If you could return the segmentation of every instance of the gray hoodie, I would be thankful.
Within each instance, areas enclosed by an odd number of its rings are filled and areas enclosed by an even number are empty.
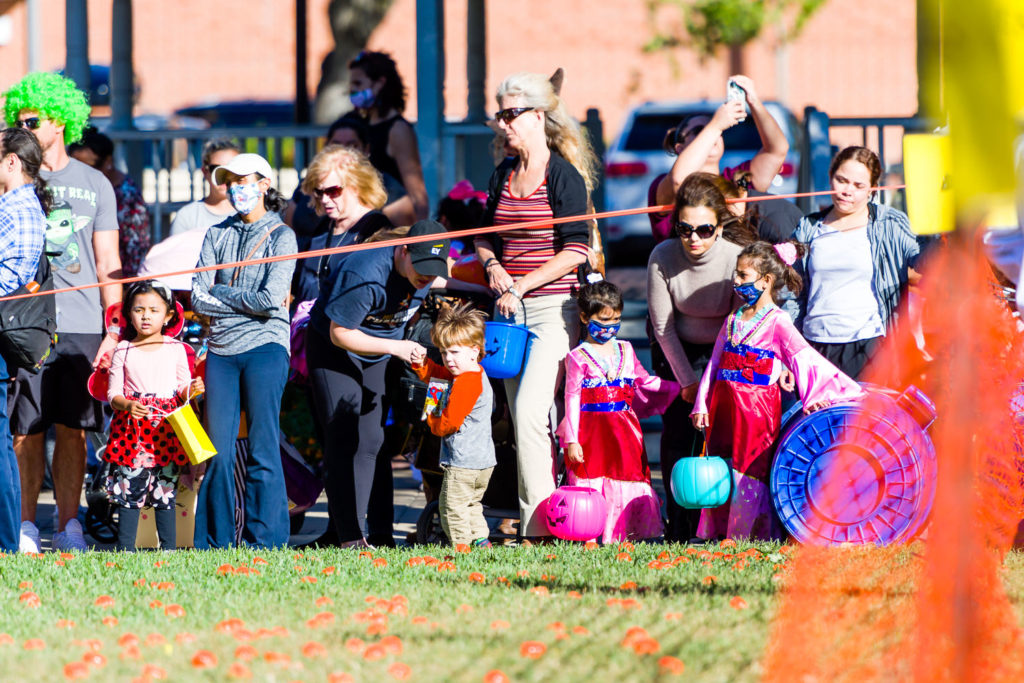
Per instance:
[[[289,292],[295,261],[286,260],[278,262],[196,273],[193,278],[191,303],[194,311],[211,318],[210,350],[220,355],[236,355],[269,343],[278,343],[288,350],[290,346],[289,318],[286,298]],[[245,224],[238,213],[208,230],[203,243],[197,267],[297,253],[295,233],[284,224],[277,213],[269,211],[253,224]],[[253,248],[268,233],[267,237],[251,255]],[[230,279],[238,270],[233,285]]]

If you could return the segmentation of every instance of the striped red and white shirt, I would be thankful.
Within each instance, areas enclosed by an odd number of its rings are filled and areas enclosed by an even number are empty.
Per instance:
[[[539,268],[556,254],[564,249],[587,255],[587,245],[579,243],[560,244],[555,225],[544,226],[501,232],[502,247],[501,264],[511,277],[517,279]],[[554,218],[548,197],[547,178],[527,197],[516,197],[509,188],[514,171],[504,185],[494,214],[494,225],[503,225]],[[570,294],[573,286],[577,284],[577,277],[574,269],[562,277],[527,293],[525,297]]]

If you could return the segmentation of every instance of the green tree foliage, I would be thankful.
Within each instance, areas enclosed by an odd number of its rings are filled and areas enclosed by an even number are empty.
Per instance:
[[[648,9],[654,33],[644,49],[650,52],[685,45],[691,46],[704,58],[714,57],[721,47],[739,49],[759,36],[766,25],[780,25],[783,31],[782,40],[787,41],[797,37],[809,18],[828,0],[648,0]],[[683,21],[673,26],[666,26],[662,20],[665,7],[677,8]]]

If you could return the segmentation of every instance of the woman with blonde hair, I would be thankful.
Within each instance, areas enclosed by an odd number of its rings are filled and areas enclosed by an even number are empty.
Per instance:
[[[301,187],[316,214],[331,219],[332,225],[329,231],[312,239],[308,249],[314,250],[343,246],[361,242],[379,230],[393,227],[391,221],[380,211],[388,199],[380,174],[365,155],[352,147],[328,144],[311,162]],[[344,254],[307,259],[300,262],[295,290],[296,300],[300,302],[315,299],[319,291],[330,291],[330,272],[337,269]]]
[[[520,533],[526,539],[549,536],[540,507],[554,489],[554,447],[549,415],[564,373],[563,358],[578,343],[579,323],[572,291],[577,281],[577,269],[588,261],[589,237],[587,220],[516,230],[515,223],[587,214],[589,193],[596,183],[597,160],[578,123],[569,114],[559,94],[561,71],[553,78],[533,73],[515,73],[504,79],[497,89],[497,125],[513,155],[501,163],[491,176],[483,225],[510,225],[508,231],[475,239],[475,246],[496,299],[497,319],[512,319],[528,328],[533,337],[529,358],[518,376],[506,380],[506,388],[515,425],[519,471]]]
[[[328,145],[310,162],[301,190],[308,196],[317,215],[326,216],[332,220],[331,230],[314,238],[309,247],[313,250],[345,246],[364,242],[380,231],[391,229],[393,224],[381,211],[388,200],[381,176],[365,154],[350,146]],[[339,388],[348,381],[348,373],[338,371],[346,352],[330,341],[330,320],[325,310],[346,253],[302,260],[295,290],[299,301],[316,300],[310,309],[308,330],[304,336],[311,402],[317,423],[321,428],[324,451],[329,471],[343,441],[353,436],[337,431]],[[322,546],[335,545],[339,542],[334,517],[331,513],[327,531],[315,543]],[[333,511],[341,502],[329,500],[337,497],[335,489],[328,486],[329,510]]]

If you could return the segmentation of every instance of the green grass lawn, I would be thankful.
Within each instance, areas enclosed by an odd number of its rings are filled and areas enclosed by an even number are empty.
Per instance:
[[[9,557],[0,560],[0,670],[24,679],[65,680],[65,673],[95,680],[131,680],[149,671],[151,680],[222,680],[233,677],[270,681],[289,681],[366,680],[465,681],[504,680],[495,670],[514,681],[621,681],[671,679],[680,659],[685,680],[726,681],[757,680],[778,590],[790,555],[776,544],[741,544],[735,548],[639,545],[631,549],[606,547],[590,550],[571,544],[526,548],[497,548],[463,554],[437,547],[374,551],[372,556],[351,551],[235,551],[118,554],[97,552],[75,556]],[[1018,606],[1024,589],[1024,563],[1018,553],[1007,558],[1007,587]]]
[[[214,680],[250,673],[253,680],[326,681],[332,673],[350,673],[356,680],[407,679],[481,681],[494,669],[514,680],[653,680],[662,675],[659,659],[670,655],[684,662],[686,679],[725,680],[755,679],[773,605],[774,575],[786,558],[775,545],[758,544],[763,559],[745,558],[743,569],[732,569],[740,559],[732,556],[751,547],[707,549],[727,556],[705,560],[681,546],[639,545],[622,555],[616,546],[589,550],[575,544],[536,548],[498,548],[463,554],[439,547],[374,551],[372,558],[352,551],[270,552],[237,551],[117,554],[96,552],[77,556],[10,557],[0,560],[0,658],[3,671],[31,671],[38,680],[64,680],[64,667],[97,680],[129,680],[142,674],[146,664],[158,666],[170,680]],[[192,659],[201,649],[213,654],[217,663],[208,669],[194,668]],[[536,659],[520,653],[528,640],[544,644]],[[74,664],[95,651],[105,663],[84,668]],[[663,559],[686,558],[673,566],[651,568],[660,553]],[[250,567],[250,574],[225,573],[223,565]],[[735,596],[743,597],[745,608],[729,605]],[[627,646],[621,644],[634,625],[647,632],[633,631]],[[39,639],[45,649],[26,649]]]

